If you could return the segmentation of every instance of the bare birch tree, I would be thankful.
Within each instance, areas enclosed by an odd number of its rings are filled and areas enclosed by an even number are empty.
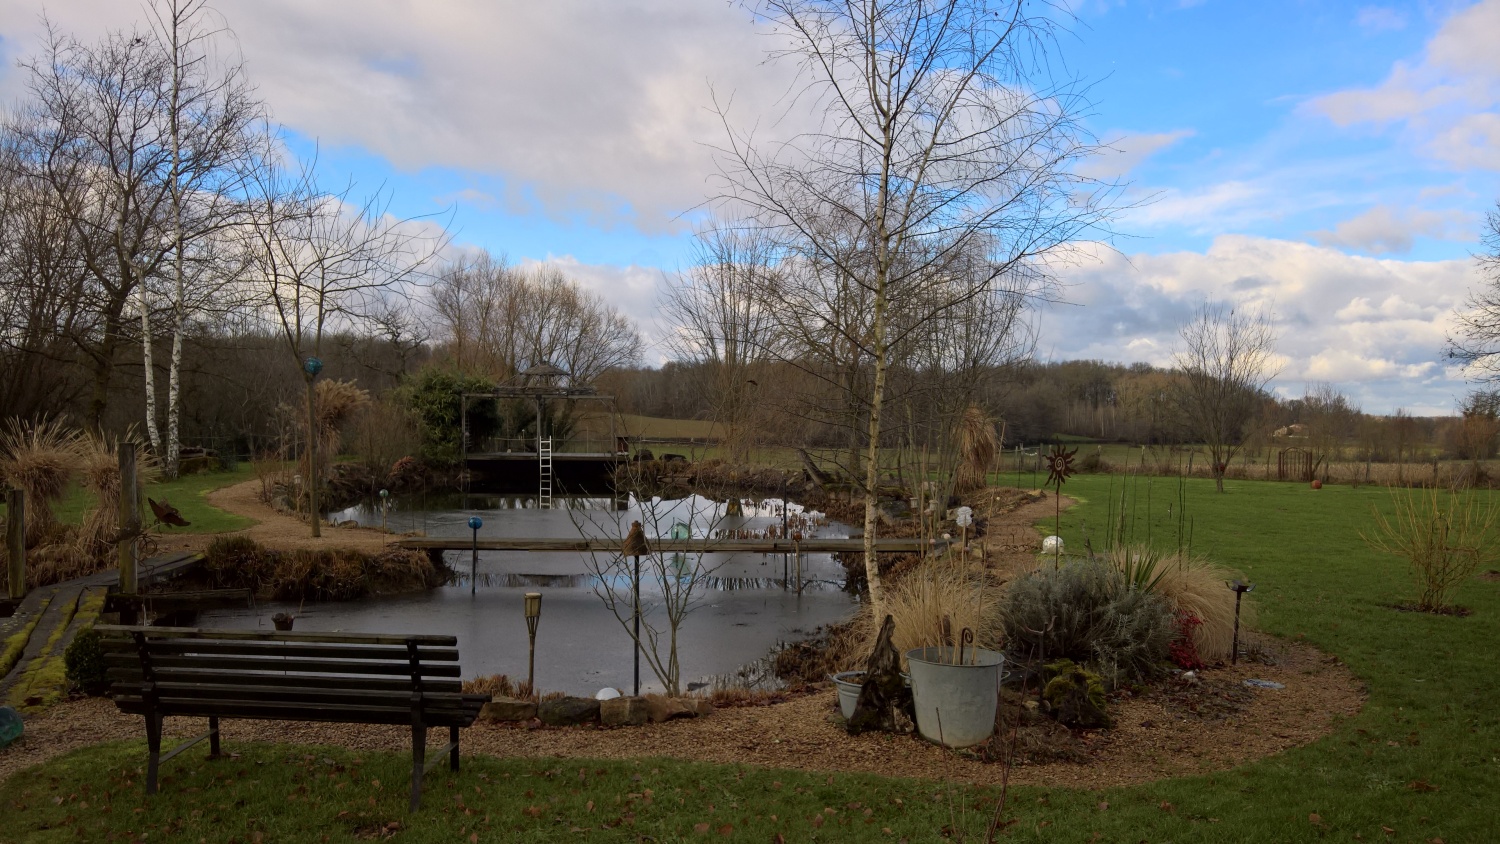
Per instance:
[[[1224,492],[1224,473],[1249,434],[1249,428],[1265,400],[1263,389],[1275,375],[1275,334],[1269,315],[1247,314],[1221,304],[1205,303],[1180,331],[1185,348],[1175,355],[1174,364],[1180,376],[1176,394],[1179,420],[1188,433],[1208,449],[1217,492]]]
[[[792,45],[779,54],[800,62],[806,85],[799,98],[821,112],[821,128],[783,145],[762,146],[751,136],[731,131],[722,162],[727,197],[788,243],[798,242],[805,255],[830,262],[869,295],[870,330],[855,340],[873,365],[865,465],[865,565],[872,603],[878,612],[885,596],[875,555],[884,404],[892,349],[929,319],[986,291],[1020,267],[1042,268],[1076,238],[1087,236],[1105,221],[1108,190],[1076,173],[1074,165],[1097,149],[1078,117],[1085,104],[1073,81],[1054,81],[1047,56],[1057,27],[1047,7],[983,0],[764,0],[752,6],[761,21]],[[987,256],[986,270],[954,286],[954,266],[976,253]],[[1035,271],[1025,277],[1045,283],[1047,274]]]

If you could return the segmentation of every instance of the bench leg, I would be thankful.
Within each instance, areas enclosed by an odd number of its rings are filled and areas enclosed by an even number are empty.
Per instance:
[[[452,747],[450,751],[450,770],[455,772],[459,771],[459,729],[456,725],[449,728],[450,743]]]
[[[412,730],[413,765],[410,805],[410,810],[414,812],[419,809],[425,763],[426,743],[426,727],[413,725]]]
[[[148,795],[157,793],[158,785],[158,772],[162,731],[162,716],[155,712],[149,712],[145,715],[149,754],[148,758],[146,791]]]
[[[209,717],[210,741],[210,758],[218,758],[221,756],[220,743],[220,731],[219,719],[216,717]]]

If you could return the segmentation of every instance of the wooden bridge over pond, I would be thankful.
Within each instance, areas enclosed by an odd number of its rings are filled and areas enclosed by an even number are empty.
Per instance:
[[[669,538],[647,539],[651,552],[674,553],[773,553],[777,554],[863,552],[865,539],[861,538],[812,538],[797,541],[783,538],[722,539],[714,538],[675,539]],[[400,547],[437,554],[448,551],[486,550],[491,551],[566,552],[583,553],[621,551],[624,539],[616,537],[532,538],[483,537],[477,540],[458,537],[409,537],[391,543]],[[942,539],[876,538],[875,546],[876,553],[913,553],[945,550],[951,541]]]

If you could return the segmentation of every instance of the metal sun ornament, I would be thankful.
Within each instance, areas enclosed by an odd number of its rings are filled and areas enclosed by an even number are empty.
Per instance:
[[[1054,444],[1047,458],[1048,474],[1047,483],[1055,486],[1055,518],[1054,535],[1059,537],[1054,558],[1054,568],[1060,568],[1060,559],[1062,551],[1062,543],[1060,539],[1060,488],[1074,473],[1073,460],[1077,452],[1077,448],[1069,450],[1060,444]]]
[[[1059,491],[1062,484],[1074,474],[1073,460],[1077,453],[1077,448],[1069,450],[1059,444],[1053,446],[1047,458],[1047,464],[1049,472],[1047,483],[1055,485]]]

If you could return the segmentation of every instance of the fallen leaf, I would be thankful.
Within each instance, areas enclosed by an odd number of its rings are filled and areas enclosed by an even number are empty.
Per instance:
[[[1320,815],[1316,813],[1309,813],[1308,819],[1311,824],[1317,825],[1321,825],[1323,821]]]
[[[590,800],[586,804],[586,811],[593,812],[595,805],[594,801]]]
[[[1173,804],[1164,800],[1159,803],[1158,808],[1162,810],[1170,813],[1175,811],[1175,808]]]
[[[1407,784],[1408,789],[1418,792],[1434,792],[1439,790],[1438,787],[1424,780],[1415,780]]]
[[[718,833],[722,836],[727,837],[733,834],[734,828],[731,824],[724,824],[718,828]]]
[[[1390,827],[1382,825],[1381,830],[1387,835],[1395,835],[1396,830]]]
[[[821,828],[824,824],[824,816],[820,814],[813,817],[811,823],[816,828]]]
[[[534,818],[539,817],[543,810],[542,807],[533,805],[534,806],[529,806],[523,810],[523,813]]]
[[[696,834],[705,834],[710,830],[710,825],[705,822],[701,822],[694,825],[693,829]]]
[[[1098,809],[1101,811],[1105,811],[1109,808],[1109,804],[1105,801],[1098,802]]]

